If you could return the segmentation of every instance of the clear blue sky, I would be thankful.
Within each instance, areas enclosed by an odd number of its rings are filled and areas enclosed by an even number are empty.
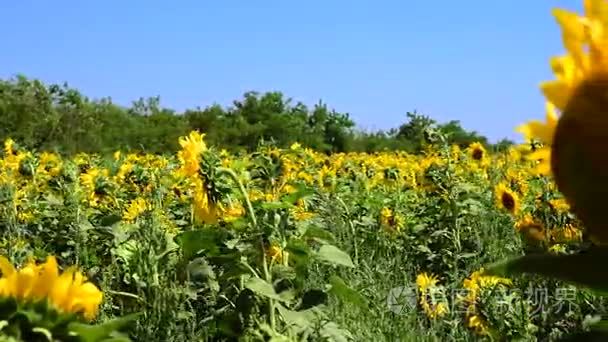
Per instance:
[[[406,112],[416,110],[440,121],[459,119],[465,128],[476,130],[494,140],[505,137],[519,140],[519,135],[513,131],[515,126],[531,118],[543,118],[544,103],[537,84],[552,77],[548,63],[548,57],[563,52],[559,30],[550,10],[556,6],[581,11],[583,0],[423,1],[338,1],[334,0],[280,1],[237,1],[233,0],[199,1],[22,1],[0,1],[0,45],[0,77],[7,78],[19,73],[48,82],[66,82],[92,98],[110,96],[116,103],[128,105],[137,98],[160,95],[162,105],[180,110],[217,103],[226,106],[247,91],[281,91],[287,96],[311,106],[321,99],[337,111],[350,113],[361,129],[376,129],[395,127],[404,121]]]

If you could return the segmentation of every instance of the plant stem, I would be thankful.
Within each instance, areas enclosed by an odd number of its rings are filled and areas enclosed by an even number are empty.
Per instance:
[[[218,167],[216,170],[218,174],[225,174],[229,176],[237,185],[245,201],[249,216],[252,223],[255,228],[258,227],[256,218],[255,213],[247,192],[243,184],[240,180],[235,172],[231,168]],[[266,253],[263,240],[260,237],[260,243],[262,251],[262,264],[265,280],[270,284],[272,284],[272,278],[269,271],[267,262]],[[275,330],[276,324],[275,307],[273,299],[269,299],[269,315],[270,325],[273,330]]]

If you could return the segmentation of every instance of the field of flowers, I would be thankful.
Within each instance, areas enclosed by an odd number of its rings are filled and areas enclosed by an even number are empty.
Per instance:
[[[414,155],[401,152],[321,154],[296,144],[284,149],[262,144],[254,153],[234,155],[205,143],[205,133],[193,132],[179,139],[180,151],[174,155],[116,153],[112,156],[81,154],[68,158],[46,152],[34,153],[20,148],[17,141],[5,140],[0,166],[0,341],[259,341],[558,340],[590,330],[606,339],[605,302],[608,277],[604,263],[608,256],[605,201],[608,191],[606,96],[608,88],[608,1],[584,0],[585,16],[556,9],[567,53],[550,61],[557,79],[540,85],[547,99],[547,122],[533,121],[518,128],[530,141],[501,153],[488,153],[479,142],[466,147],[450,146],[441,134],[428,132],[431,143],[423,153]]]
[[[565,254],[582,246],[581,229],[551,180],[535,171],[535,163],[524,158],[535,146],[522,145],[500,154],[489,155],[479,143],[464,149],[439,144],[420,156],[398,153],[320,155],[295,143],[289,150],[265,147],[252,154],[235,156],[205,145],[204,134],[193,132],[179,141],[183,149],[175,156],[144,155],[115,153],[112,159],[82,154],[66,160],[50,153],[34,154],[20,149],[11,139],[5,142],[0,175],[0,206],[2,222],[0,253],[8,257],[2,264],[36,265],[30,260],[56,256],[46,264],[78,265],[88,280],[104,293],[82,294],[81,303],[58,305],[65,312],[80,312],[100,322],[137,313],[124,328],[134,340],[174,341],[246,338],[250,340],[315,340],[428,339],[492,337],[524,338],[556,336],[582,328],[588,315],[598,311],[603,302],[589,293],[558,282],[528,277],[513,279],[482,275],[482,267],[501,258],[539,251]]]

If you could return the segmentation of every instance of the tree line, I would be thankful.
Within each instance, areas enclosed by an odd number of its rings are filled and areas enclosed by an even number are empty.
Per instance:
[[[502,149],[514,143],[504,139],[495,145],[489,144],[487,138],[474,131],[465,130],[456,120],[441,124],[427,116],[414,112],[407,112],[407,121],[398,127],[385,131],[366,132],[356,129],[355,123],[348,114],[335,111],[321,101],[310,108],[301,102],[294,103],[280,92],[247,92],[231,106],[226,108],[216,104],[203,108],[190,109],[180,113],[160,105],[160,97],[141,98],[128,107],[120,106],[112,102],[110,98],[92,100],[66,84],[45,84],[39,80],[19,75],[9,79],[0,79],[0,139],[11,138],[24,147],[34,150],[54,151],[64,154],[72,154],[80,152],[97,153],[109,153],[117,150],[156,153],[174,153],[179,147],[177,139],[192,130],[204,131],[207,143],[232,151],[252,151],[265,142],[284,148],[295,142],[324,153],[357,151],[370,152],[389,150],[403,150],[413,153],[421,151],[426,145],[434,142],[433,136],[441,135],[449,143],[465,146],[477,140],[492,149]]]

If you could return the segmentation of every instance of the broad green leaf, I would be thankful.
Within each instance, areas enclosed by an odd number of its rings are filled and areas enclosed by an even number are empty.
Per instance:
[[[296,190],[296,191],[287,195],[283,196],[281,199],[281,201],[287,202],[295,204],[297,200],[307,197],[315,193],[314,189],[303,184],[299,184],[295,186]]]
[[[317,253],[317,257],[321,260],[334,264],[339,265],[350,267],[355,267],[349,255],[343,251],[336,247],[332,245],[323,245]]]
[[[255,293],[262,296],[281,301],[284,301],[284,299],[276,293],[273,286],[267,282],[260,278],[252,277],[245,283],[245,287],[249,289]]]
[[[112,338],[113,334],[123,329],[128,324],[135,320],[140,314],[132,314],[130,315],[111,320],[102,324],[96,325],[91,325],[74,322],[69,324],[68,329],[72,332],[76,333],[81,339],[84,342],[96,342],[108,339],[111,340],[115,340],[115,338],[121,338],[117,341],[130,341],[128,339],[117,337]]]
[[[295,239],[291,239],[288,243],[285,249],[288,252],[292,255],[297,257],[304,258],[308,257],[310,255],[311,251],[309,246],[303,241]]]
[[[339,342],[345,342],[352,341],[353,337],[349,331],[344,329],[341,329],[336,323],[332,322],[327,322],[322,328],[320,332],[322,336],[330,341]]]
[[[50,193],[46,195],[45,194],[45,199],[49,205],[54,206],[60,206],[64,205],[64,201],[63,197],[55,195],[56,194]]]
[[[181,248],[185,259],[188,260],[192,258],[202,251],[204,250],[213,255],[217,254],[219,250],[218,242],[216,238],[217,234],[209,229],[199,229],[182,232],[175,237],[175,241]]]
[[[305,329],[311,326],[311,316],[309,311],[296,311],[290,310],[279,304],[278,303],[277,308],[279,312],[288,325],[292,325],[297,327],[301,329]]]
[[[314,225],[311,225],[307,226],[306,231],[303,235],[304,238],[317,238],[331,242],[335,241],[335,239],[334,235],[330,232],[324,229]]]
[[[588,287],[601,292],[608,292],[608,268],[605,267],[605,263],[608,258],[608,247],[594,247],[590,249],[576,254],[569,255],[533,254],[520,257],[497,263],[487,268],[486,273],[492,275],[496,275],[507,276],[515,274],[536,274]]]
[[[362,308],[367,306],[365,298],[360,294],[356,291],[349,287],[340,277],[333,275],[329,279],[331,286],[330,293],[334,294],[339,298],[343,300],[354,304]]]
[[[122,217],[118,215],[112,214],[105,216],[100,220],[100,224],[103,226],[109,227],[122,220]]]

